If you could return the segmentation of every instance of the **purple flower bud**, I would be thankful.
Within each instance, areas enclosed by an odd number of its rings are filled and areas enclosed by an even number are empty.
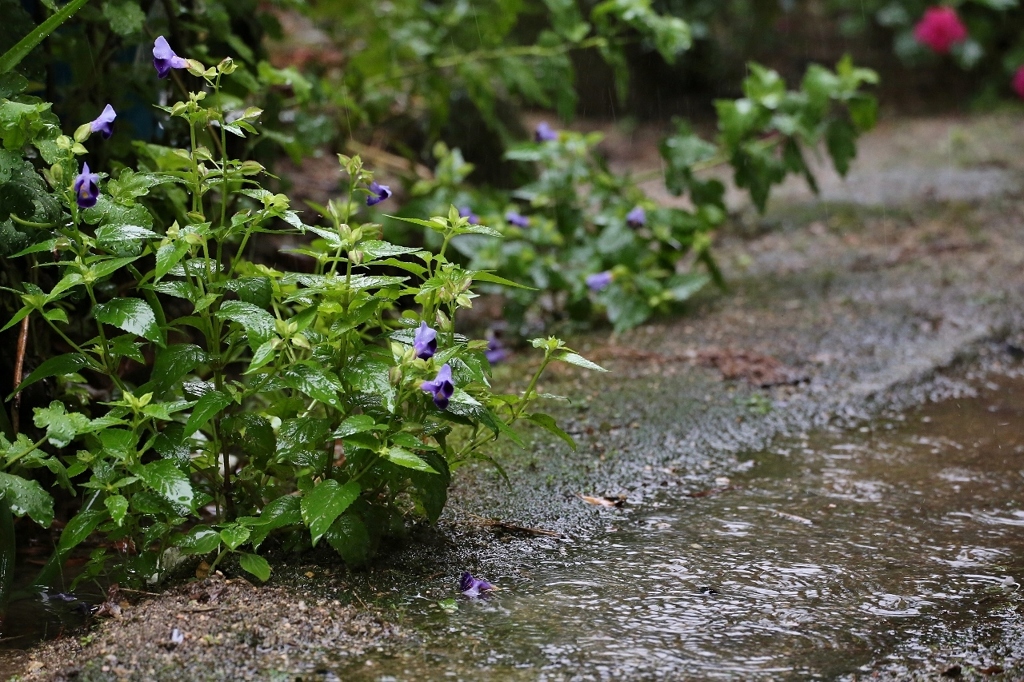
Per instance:
[[[514,211],[508,211],[505,216],[505,220],[510,224],[521,228],[525,228],[529,226],[530,222],[529,218]]]
[[[369,191],[373,194],[366,198],[366,206],[372,206],[384,201],[392,196],[392,192],[389,186],[379,184],[374,180],[369,186]]]
[[[188,68],[188,61],[178,56],[171,48],[166,40],[163,36],[159,36],[154,42],[153,53],[153,64],[160,79],[166,78],[172,69],[181,69]]]
[[[476,597],[496,589],[493,585],[485,580],[473,577],[469,572],[464,572],[461,576],[459,584],[460,591],[467,597]]]
[[[489,363],[493,365],[502,362],[507,358],[508,354],[502,343],[494,336],[490,336],[488,340],[488,347],[485,352],[485,356]]]
[[[468,219],[469,224],[474,225],[479,224],[479,216],[474,213],[469,206],[459,207],[459,213],[460,217],[463,217]]]
[[[76,177],[73,188],[78,206],[83,209],[93,207],[97,202],[99,194],[98,182],[99,178],[97,174],[91,173],[87,163],[83,162],[82,172]]]
[[[91,133],[100,133],[104,139],[108,139],[112,136],[113,130],[112,124],[116,118],[116,112],[110,104],[107,104],[99,116],[89,124]]]
[[[436,330],[429,327],[425,321],[423,321],[415,334],[413,346],[417,357],[425,360],[430,358],[435,354],[437,347],[437,342],[436,338],[437,334]]]
[[[545,121],[541,121],[536,127],[534,133],[534,141],[540,143],[554,141],[558,139],[558,133]]]
[[[435,404],[438,409],[445,410],[454,391],[451,367],[446,363],[440,369],[437,375],[433,381],[425,381],[421,383],[421,390],[431,393]]]
[[[644,226],[646,222],[646,215],[644,210],[641,206],[636,206],[627,214],[626,219],[627,224],[629,227],[636,228]]]
[[[612,282],[613,278],[611,271],[605,271],[600,273],[592,274],[586,277],[585,282],[589,289],[595,292],[599,292],[609,285]]]

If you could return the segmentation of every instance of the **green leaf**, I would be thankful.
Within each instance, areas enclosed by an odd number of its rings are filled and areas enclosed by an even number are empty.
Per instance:
[[[203,525],[199,525],[192,528],[187,535],[178,542],[178,549],[185,555],[205,555],[217,550],[220,546],[222,540],[220,535],[216,530]]]
[[[45,361],[23,380],[8,399],[26,387],[42,379],[54,376],[60,376],[75,373],[82,367],[88,364],[86,357],[78,353],[70,353],[51,358]]]
[[[420,457],[413,453],[399,447],[392,447],[382,456],[387,460],[397,465],[417,471],[432,473],[439,473]]]
[[[344,389],[334,376],[311,362],[292,364],[280,373],[281,380],[288,386],[320,402],[331,406],[337,409],[343,409],[337,394]]]
[[[261,581],[265,582],[271,576],[271,568],[267,560],[256,554],[244,553],[239,556],[240,566],[246,571]]]
[[[156,268],[154,274],[154,281],[160,280],[163,277],[175,267],[189,250],[189,244],[183,239],[164,245],[157,250],[156,257]]]
[[[128,500],[123,496],[119,494],[115,494],[105,498],[104,503],[107,508],[111,518],[119,527],[123,525],[123,521],[128,510]]]
[[[520,284],[499,276],[487,271],[470,271],[469,273],[472,277],[474,281],[485,282],[497,284],[504,286],[528,290],[536,290],[535,288]]]
[[[161,395],[167,391],[185,376],[207,360],[206,352],[196,344],[171,344],[158,352],[151,375],[152,388],[156,395]]]
[[[672,295],[673,300],[681,302],[687,300],[711,282],[711,276],[704,273],[693,273],[672,278],[669,282],[668,292]]]
[[[343,486],[333,479],[326,479],[301,498],[301,509],[303,522],[310,528],[312,544],[315,546],[338,517],[359,497],[360,487],[357,481],[350,481]]]
[[[33,424],[41,429],[45,428],[48,442],[59,448],[67,447],[78,435],[89,431],[90,421],[86,415],[77,412],[67,413],[64,405],[58,401],[53,401],[47,408],[34,408]]]
[[[137,3],[132,0],[110,0],[104,3],[102,10],[104,16],[110,23],[111,30],[119,36],[130,36],[140,32],[145,22],[145,15]]]
[[[236,523],[226,527],[220,531],[220,537],[230,550],[234,550],[248,540],[250,536],[250,529],[240,524]]]
[[[147,486],[164,498],[181,513],[194,512],[194,492],[188,477],[175,463],[169,460],[159,460],[151,463],[132,467],[131,471],[145,482]]]
[[[245,329],[251,350],[255,352],[259,347],[273,336],[275,331],[275,318],[270,313],[255,305],[242,301],[228,301],[222,304],[216,316],[221,319],[228,319],[239,324]]]
[[[212,418],[233,402],[230,396],[218,390],[211,390],[200,397],[195,406],[185,426],[184,437],[186,438],[192,435],[208,422]]]
[[[603,372],[607,372],[608,370],[584,358],[575,352],[567,351],[561,351],[555,355],[555,359],[588,369]]]
[[[62,532],[58,544],[58,550],[64,553],[75,547],[88,538],[95,529],[106,517],[106,513],[99,510],[81,511],[70,520]]]
[[[159,238],[158,234],[147,228],[134,225],[108,225],[97,228],[95,232],[97,245],[106,250],[119,254],[140,254],[145,244],[144,239]]]
[[[94,316],[98,322],[117,327],[129,333],[141,336],[159,345],[163,345],[162,335],[154,311],[146,301],[136,298],[116,298],[106,303],[98,305],[94,308]]]
[[[345,514],[337,519],[331,526],[325,535],[326,539],[331,546],[343,559],[347,564],[355,566],[365,563],[370,553],[370,537],[365,525],[360,518],[351,514]]]
[[[377,424],[371,416],[367,415],[354,415],[344,420],[332,434],[332,438],[338,439],[345,438],[354,434],[372,430],[382,430],[387,428],[385,425]]]
[[[300,498],[294,495],[285,495],[268,503],[263,509],[252,531],[251,540],[253,547],[258,548],[272,530],[289,526],[296,526],[303,523],[300,506]]]
[[[0,472],[0,496],[7,504],[17,517],[28,515],[34,521],[44,528],[49,528],[54,518],[53,498],[35,481],[30,481],[15,475]]]
[[[267,277],[243,277],[230,280],[223,283],[223,287],[237,294],[242,301],[256,306],[262,309],[270,305],[273,291],[271,280]]]
[[[568,444],[572,450],[576,450],[576,444],[573,438],[559,427],[554,419],[549,415],[541,413],[525,414],[525,418],[541,427],[560,438]]]
[[[837,172],[844,177],[848,173],[850,161],[856,156],[856,140],[857,134],[854,128],[848,122],[836,119],[829,123],[825,135],[827,148]]]

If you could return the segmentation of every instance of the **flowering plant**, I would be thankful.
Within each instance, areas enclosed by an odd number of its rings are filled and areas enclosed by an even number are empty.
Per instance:
[[[223,86],[237,66],[229,57],[210,67],[180,56],[160,37],[152,49],[157,76],[182,68],[200,85],[183,100],[159,108],[168,127],[180,125],[190,143],[183,149],[145,144],[140,167],[109,171],[84,163],[88,133],[107,131],[115,116],[105,113],[75,139],[63,134],[47,103],[23,94],[25,79],[9,79],[0,105],[1,181],[17,176],[29,201],[5,206],[25,241],[13,258],[27,260],[32,278],[4,288],[20,305],[3,327],[48,330],[55,352],[18,382],[14,396],[46,380],[57,386],[49,405],[35,408],[32,426],[0,435],[0,495],[14,512],[48,526],[53,519],[53,498],[30,473],[46,468],[66,492],[82,499],[40,581],[52,581],[70,551],[96,531],[106,537],[80,579],[108,569],[110,546],[123,552],[115,568],[119,576],[160,576],[183,555],[214,555],[213,566],[233,553],[247,572],[266,580],[271,568],[258,552],[271,535],[288,536],[293,547],[328,542],[347,562],[364,562],[383,536],[400,532],[407,514],[436,521],[446,502],[452,471],[474,459],[492,460],[482,449],[501,434],[522,445],[512,425],[528,420],[571,442],[549,416],[533,410],[540,374],[555,360],[600,370],[554,338],[536,341],[544,356],[522,394],[492,392],[486,339],[469,339],[454,331],[458,312],[471,304],[477,284],[515,285],[487,271],[466,269],[448,258],[449,244],[458,236],[499,237],[498,231],[460,216],[455,206],[431,220],[414,220],[439,235],[437,251],[383,242],[379,225],[362,221],[362,205],[387,201],[391,190],[377,183],[358,157],[339,156],[347,192],[318,210],[319,225],[299,215],[286,197],[260,187],[261,164],[229,156],[229,136],[245,140],[255,135],[262,111],[223,97]],[[310,266],[297,272],[247,257],[249,246],[267,235],[289,238],[288,254]]]
[[[451,202],[463,204],[461,214],[486,221],[502,232],[504,240],[466,239],[453,243],[473,268],[492,270],[510,280],[528,282],[535,288],[506,290],[505,316],[521,333],[555,322],[605,316],[619,332],[641,323],[655,312],[687,300],[711,281],[723,283],[712,254],[712,232],[727,218],[723,182],[700,174],[714,165],[730,164],[738,187],[747,189],[758,209],[764,210],[771,188],[790,174],[800,174],[817,189],[804,155],[824,146],[840,174],[845,174],[856,151],[857,136],[874,125],[877,103],[863,88],[878,81],[876,75],[844,58],[833,71],[813,64],[796,90],[789,91],[779,74],[752,63],[741,100],[718,100],[719,134],[715,142],[700,138],[684,123],[661,144],[665,185],[673,195],[686,195],[690,208],[661,208],[642,192],[636,178],[611,172],[596,150],[602,135],[555,131],[547,122],[538,125],[533,141],[512,146],[505,158],[536,167],[536,179],[510,193],[474,192],[461,182],[472,169],[457,152],[438,145],[438,179],[418,182],[411,191],[425,198],[413,207],[436,207]]]

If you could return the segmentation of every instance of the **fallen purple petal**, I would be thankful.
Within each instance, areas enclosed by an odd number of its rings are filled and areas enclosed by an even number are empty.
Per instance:
[[[485,580],[473,577],[469,572],[464,572],[460,579],[459,588],[463,595],[470,597],[478,597],[485,593],[495,590],[495,586]]]

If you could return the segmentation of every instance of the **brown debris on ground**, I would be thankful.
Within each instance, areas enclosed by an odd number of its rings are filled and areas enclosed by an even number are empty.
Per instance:
[[[89,679],[172,680],[179,682],[185,670],[191,679],[265,679],[271,670],[292,676],[313,671],[328,664],[332,667],[343,657],[357,656],[387,639],[393,641],[401,637],[398,630],[369,611],[326,599],[315,599],[281,587],[255,587],[243,579],[226,580],[219,576],[171,589],[162,596],[122,609],[121,617],[102,622],[93,633],[81,638],[67,638],[46,643],[34,651],[27,663],[25,680],[84,680]]]
[[[774,357],[752,351],[723,349],[714,348],[697,352],[697,361],[701,364],[714,367],[720,371],[726,380],[744,380],[753,385],[764,388],[773,386],[797,384],[807,380],[806,376],[786,366]]]
[[[629,347],[609,346],[590,353],[590,357],[598,361],[619,360],[638,362],[672,363],[689,362],[718,369],[725,380],[743,380],[754,386],[764,388],[782,385],[794,385],[809,380],[807,375],[784,364],[774,357],[753,351],[746,350],[724,349],[715,347],[698,350],[691,350],[681,353],[660,353]]]

